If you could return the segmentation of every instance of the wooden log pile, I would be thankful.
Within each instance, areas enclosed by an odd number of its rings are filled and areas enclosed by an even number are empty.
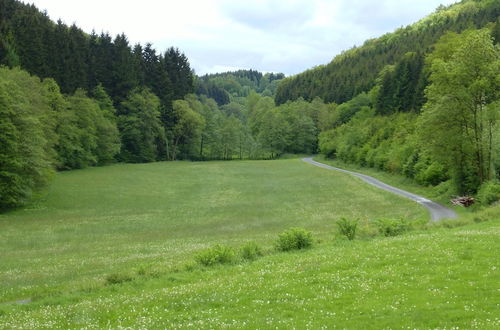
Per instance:
[[[474,204],[475,200],[473,197],[467,196],[460,196],[451,200],[451,203],[454,205],[466,207],[468,207]]]

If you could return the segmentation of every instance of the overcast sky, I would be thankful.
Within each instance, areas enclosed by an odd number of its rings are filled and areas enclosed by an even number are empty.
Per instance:
[[[97,32],[106,31],[114,35],[124,32],[132,43],[142,43],[151,42],[159,52],[171,46],[177,47],[187,55],[197,74],[201,74],[240,69],[254,69],[265,72],[282,72],[288,75],[299,73],[316,65],[325,64],[342,51],[361,44],[366,40],[410,24],[431,13],[441,4],[448,5],[458,1],[454,0],[244,0],[141,0],[135,1],[108,0],[29,0],[42,10],[46,10],[53,21],[60,19],[68,24],[75,23],[89,34],[93,29]]]

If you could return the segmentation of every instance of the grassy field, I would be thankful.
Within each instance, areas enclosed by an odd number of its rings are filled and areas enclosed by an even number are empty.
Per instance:
[[[457,206],[453,206],[450,202],[451,198],[456,197],[448,195],[447,187],[446,184],[439,186],[424,186],[419,184],[414,180],[402,175],[392,174],[381,170],[343,162],[340,160],[327,158],[323,155],[319,155],[313,158],[315,160],[332,166],[357,172],[371,176],[383,182],[419,195],[426,197],[453,209],[460,214],[465,215],[475,212],[476,208],[469,208],[469,209]]]
[[[498,207],[487,215],[494,220],[456,229],[434,229],[392,238],[370,238],[371,232],[362,225],[381,217],[406,217],[412,220],[428,219],[427,211],[417,204],[380,190],[347,175],[321,169],[294,159],[274,161],[245,161],[194,163],[184,162],[110,166],[58,174],[50,188],[31,207],[0,215],[0,328],[115,327],[236,327],[261,328],[294,326],[315,328],[326,326],[373,328],[407,326],[419,328],[450,326],[492,328],[500,326],[499,285],[499,260],[495,252],[500,249]],[[192,265],[193,255],[199,250],[217,243],[238,247],[248,241],[255,241],[267,250],[266,255],[255,262],[209,268]],[[313,231],[316,246],[307,251],[292,253],[272,253],[272,246],[278,233],[295,225]],[[334,221],[342,216],[361,219],[360,236],[367,238],[351,242],[336,238]],[[111,274],[128,275],[132,281],[110,285],[105,280]],[[13,303],[24,299],[31,301],[26,304]]]

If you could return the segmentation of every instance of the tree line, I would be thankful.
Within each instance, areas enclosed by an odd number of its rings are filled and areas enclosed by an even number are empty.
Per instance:
[[[162,120],[162,101],[149,87],[134,88],[117,106],[100,83],[90,92],[78,88],[73,94],[63,94],[55,80],[51,78],[41,79],[19,68],[0,67],[0,203],[0,209],[7,209],[26,203],[37,189],[47,183],[54,170],[69,170],[117,162],[146,162],[183,159],[199,160],[262,159],[276,158],[283,153],[314,153],[317,148],[317,126],[330,107],[318,100],[310,103],[300,100],[276,107],[273,98],[260,95],[253,90],[248,96],[221,106],[214,100],[204,95],[187,94],[181,99],[173,100],[170,114],[175,120],[167,127]]]
[[[92,32],[89,36],[75,25],[68,26],[60,20],[53,23],[45,12],[40,12],[35,6],[14,0],[0,0],[0,65],[11,67],[19,66],[32,74],[42,78],[53,78],[58,84],[63,94],[72,94],[79,88],[90,91],[101,84],[111,98],[116,107],[124,101],[129,93],[136,88],[147,87],[159,97],[164,111],[171,106],[173,100],[183,98],[186,94],[194,92],[193,80],[194,76],[185,55],[177,49],[170,48],[160,54],[149,44],[130,45],[126,35],[122,34],[113,37],[103,32],[99,34]]]

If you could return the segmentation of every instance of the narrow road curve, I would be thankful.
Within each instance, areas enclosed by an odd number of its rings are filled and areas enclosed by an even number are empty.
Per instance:
[[[303,161],[316,166],[349,174],[360,178],[364,181],[379,188],[410,199],[422,205],[428,209],[431,215],[431,221],[438,221],[442,219],[449,219],[456,218],[457,214],[451,209],[434,202],[423,197],[397,188],[384,183],[370,176],[334,167],[314,161],[311,157],[301,159],[304,160]]]

